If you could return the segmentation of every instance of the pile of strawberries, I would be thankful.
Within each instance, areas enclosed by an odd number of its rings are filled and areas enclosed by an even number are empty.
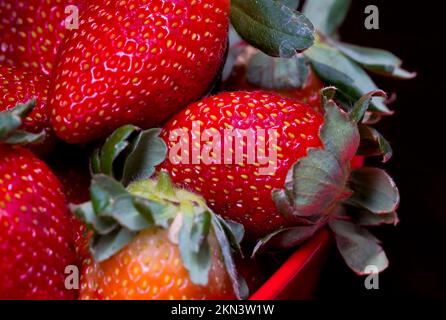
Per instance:
[[[330,228],[347,265],[359,275],[368,273],[370,264],[382,272],[389,264],[380,243],[365,227],[398,223],[399,191],[383,169],[363,167],[364,158],[382,156],[385,163],[393,152],[384,137],[370,125],[393,113],[386,107],[386,94],[377,88],[368,72],[404,79],[415,76],[401,68],[401,60],[386,51],[341,43],[335,31],[347,13],[349,1],[307,0],[300,14],[301,1],[237,0],[0,0],[0,299],[245,299],[259,284],[242,278],[255,272],[251,259],[297,248],[322,228]],[[241,137],[241,146],[231,145],[223,156],[226,141],[216,139],[231,131],[235,141],[240,133],[256,132],[256,140]],[[193,160],[196,138],[205,145],[198,150],[197,161]],[[259,169],[270,166],[274,169],[263,175]],[[78,8],[69,18],[66,7]],[[257,157],[250,157],[251,150],[257,150]],[[323,3],[326,12],[317,9]]]

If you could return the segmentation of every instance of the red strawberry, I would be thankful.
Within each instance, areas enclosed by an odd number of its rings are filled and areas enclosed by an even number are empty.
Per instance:
[[[137,124],[143,127],[149,127],[163,122],[174,113],[205,94],[209,89],[223,62],[227,45],[229,0],[214,1],[194,0],[171,1],[163,0],[146,1],[140,0],[128,0],[126,1],[107,1],[105,5],[89,7],[83,14],[80,29],[69,35],[61,51],[52,86],[50,104],[52,112],[52,123],[57,135],[64,140],[71,143],[83,142],[105,136],[119,126],[130,123]]]
[[[21,132],[17,137],[11,130],[11,119],[18,119],[11,112],[1,112],[0,117],[0,130],[4,143],[0,142],[0,299],[72,299],[76,298],[77,291],[67,290],[65,286],[65,267],[76,264],[72,230],[70,223],[66,200],[59,182],[47,166],[33,155],[30,151],[18,146],[13,146],[5,143],[19,137],[24,141],[24,137]]]
[[[1,86],[0,93],[0,112],[12,109],[19,103],[24,103],[35,97],[36,101],[36,105],[32,112],[24,121],[23,129],[32,132],[37,133],[49,127],[49,115],[46,107],[49,82],[45,76],[33,74],[32,72],[10,67],[0,66],[0,82]]]
[[[224,93],[214,97],[207,98],[198,103],[193,104],[173,118],[163,129],[162,136],[171,149],[177,142],[169,142],[169,136],[177,129],[186,129],[192,132],[192,123],[199,120],[201,133],[206,129],[217,130],[223,138],[225,129],[273,129],[277,131],[277,170],[271,175],[259,175],[259,162],[227,165],[181,164],[174,164],[168,159],[159,167],[170,171],[173,180],[190,190],[202,194],[216,212],[224,216],[244,224],[248,236],[254,238],[267,234],[287,224],[285,218],[279,214],[271,197],[272,190],[283,187],[287,173],[293,164],[307,154],[307,149],[313,147],[321,147],[321,142],[319,138],[319,128],[323,120],[321,115],[306,104],[292,100],[286,99],[274,94],[260,91],[256,92],[246,92]]]
[[[289,249],[299,245],[310,238],[320,229],[328,225],[334,233],[338,247],[346,263],[358,274],[367,274],[372,272],[366,268],[372,263],[381,271],[387,268],[388,260],[377,239],[363,227],[398,223],[397,210],[399,203],[399,193],[395,184],[385,171],[375,168],[352,169],[351,163],[356,154],[371,156],[382,155],[385,162],[391,157],[392,151],[389,144],[376,130],[361,123],[374,96],[385,97],[385,92],[375,90],[359,99],[348,113],[338,107],[333,100],[335,88],[328,88],[323,91],[324,117],[307,105],[265,92],[245,92],[223,93],[194,104],[173,118],[166,126],[161,134],[170,150],[168,159],[159,167],[172,173],[173,180],[186,188],[201,193],[215,211],[225,217],[243,223],[249,238],[259,238],[252,255],[259,252]],[[271,164],[275,170],[271,172],[260,171]],[[265,129],[274,129],[266,138]],[[239,130],[251,130],[251,135]],[[270,157],[277,150],[277,157]]]
[[[29,68],[35,72],[50,75],[54,65],[58,49],[64,37],[66,31],[65,24],[65,19],[69,16],[65,12],[65,8],[70,5],[77,5],[80,13],[82,12],[84,0],[67,0],[63,1],[57,0],[0,0],[0,62],[5,62],[10,65],[15,66]]]

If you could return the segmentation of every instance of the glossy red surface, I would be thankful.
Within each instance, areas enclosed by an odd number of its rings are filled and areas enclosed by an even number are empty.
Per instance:
[[[300,159],[306,156],[308,148],[320,148],[319,129],[323,121],[322,117],[309,106],[291,99],[286,99],[276,94],[263,91],[246,91],[221,93],[213,97],[209,97],[191,105],[171,119],[161,134],[169,149],[169,158],[158,168],[169,172],[174,182],[193,192],[199,193],[206,199],[213,210],[224,217],[243,224],[245,228],[245,238],[252,240],[258,239],[290,223],[277,210],[271,195],[272,190],[282,188],[290,168]],[[212,138],[212,159],[206,163],[198,158],[194,165],[193,151],[178,150],[178,133],[184,130],[188,132],[199,132],[202,137],[218,133],[218,138]],[[270,160],[272,172],[268,174],[261,174],[260,168],[266,170],[265,156]],[[226,138],[228,131],[243,143],[234,142]],[[194,135],[185,134],[183,140],[188,138],[195,147]],[[256,135],[251,139],[243,138],[245,132]],[[227,142],[238,147],[227,149]],[[272,146],[276,146],[276,154],[272,153]],[[258,135],[263,130],[263,139]],[[198,143],[200,150],[206,149]],[[237,153],[241,153],[238,161]],[[274,133],[277,139],[272,139]]]
[[[104,5],[91,6],[83,13],[80,27],[68,35],[59,53],[59,58],[55,70],[49,96],[49,105],[52,113],[51,121],[56,133],[61,139],[71,143],[85,142],[106,136],[115,129],[125,124],[135,124],[141,127],[148,128],[161,124],[171,116],[205,94],[216,77],[223,62],[227,44],[229,1],[225,0],[214,1],[192,0],[183,1],[153,0],[149,2],[140,0],[129,1],[106,1]]]
[[[295,251],[277,271],[265,282],[263,286],[259,289],[251,296],[250,300],[306,300],[314,298],[314,292],[329,249],[331,246],[331,236],[329,231],[324,229],[305,244]]]

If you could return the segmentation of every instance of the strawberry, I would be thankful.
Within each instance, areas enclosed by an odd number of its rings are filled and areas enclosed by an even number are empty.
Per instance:
[[[14,142],[21,143],[30,142],[42,136],[15,131],[20,125],[20,117],[26,115],[34,104],[30,103],[25,105],[20,105],[9,111],[0,113],[0,299],[74,299],[77,295],[76,290],[68,290],[65,286],[65,268],[76,263],[73,242],[73,237],[66,200],[58,180],[47,166],[29,151],[20,146],[9,144]]]
[[[70,143],[79,143],[102,137],[121,125],[130,123],[148,127],[161,123],[177,111],[204,95],[209,89],[223,63],[227,45],[229,0],[214,1],[194,0],[171,1],[161,0],[152,1],[134,0],[125,1],[106,1],[105,5],[97,6],[91,5],[83,14],[80,28],[68,36],[62,49],[50,92],[51,121],[57,136]]]
[[[10,67],[0,66],[0,83],[2,87],[0,93],[0,112],[12,109],[19,103],[24,103],[35,97],[36,101],[36,106],[28,117],[24,120],[23,129],[27,131],[37,133],[45,129],[50,137],[51,134],[49,128],[49,115],[46,108],[47,102],[47,97],[49,82],[45,76],[34,74],[32,72],[21,69]]]
[[[207,98],[198,103],[193,104],[178,114],[165,126],[161,135],[171,149],[177,143],[169,141],[170,135],[176,130],[185,128],[191,132],[194,121],[201,121],[200,129],[202,133],[206,130],[216,130],[223,135],[225,129],[249,130],[255,128],[276,130],[278,134],[277,143],[277,161],[275,173],[268,175],[259,175],[259,162],[228,165],[175,164],[168,159],[159,167],[171,173],[173,181],[192,191],[200,193],[206,199],[213,210],[222,215],[245,225],[247,236],[251,238],[257,238],[287,225],[286,219],[279,214],[271,197],[272,190],[283,186],[288,172],[292,165],[307,154],[307,148],[316,148],[322,146],[318,133],[323,120],[320,114],[304,103],[284,98],[272,93],[258,91],[254,92],[243,92],[223,93],[213,97]]]
[[[161,173],[158,180],[143,180],[131,183],[126,189],[113,178],[103,175],[94,176],[91,190],[92,202],[73,207],[73,211],[83,218],[95,232],[91,245],[92,259],[85,260],[81,281],[80,299],[130,299],[134,300],[173,299],[232,299],[245,296],[242,290],[231,254],[231,250],[240,250],[238,244],[243,233],[241,226],[231,222],[227,222],[212,213],[201,197],[173,187],[167,173]],[[100,199],[108,202],[98,206],[94,203]]]
[[[260,91],[223,93],[194,104],[175,116],[164,128],[161,134],[169,149],[169,158],[157,168],[170,172],[174,181],[187,189],[201,193],[216,213],[243,224],[249,240],[259,239],[253,251],[253,255],[265,250],[291,249],[311,237],[321,228],[328,225],[334,232],[339,249],[347,264],[358,274],[371,273],[366,267],[372,262],[380,272],[387,267],[388,261],[378,240],[363,227],[398,223],[396,212],[399,202],[399,194],[394,182],[383,170],[372,168],[352,169],[351,163],[355,155],[382,155],[385,162],[391,157],[391,150],[386,140],[375,130],[361,123],[373,98],[386,96],[382,91],[374,91],[362,97],[348,113],[339,108],[333,100],[334,88],[323,89],[324,117],[307,105],[269,93]],[[272,165],[272,170],[260,170]],[[277,157],[270,157],[277,151]],[[245,132],[254,133],[254,137]]]
[[[66,30],[65,23],[65,19],[69,16],[65,12],[65,8],[71,5],[76,5],[81,13],[83,9],[84,0],[67,0],[63,1],[57,0],[0,0],[0,63],[4,62],[8,65],[27,68],[38,74],[50,75],[55,63],[57,51],[65,35]]]
[[[333,101],[336,89],[331,87],[322,90],[324,117],[307,105],[270,93],[260,91],[223,93],[194,104],[178,114],[162,129],[143,130],[130,125],[118,128],[92,156],[92,173],[118,180],[131,189],[132,182],[147,179],[157,170],[170,172],[175,182],[186,189],[202,194],[211,208],[224,217],[243,224],[249,240],[258,240],[253,249],[252,256],[265,251],[290,249],[301,244],[327,225],[334,233],[339,250],[349,267],[360,275],[387,269],[388,261],[379,241],[364,227],[398,223],[399,191],[391,178],[385,171],[376,168],[351,166],[355,156],[383,156],[383,163],[390,159],[392,151],[386,139],[375,130],[362,122],[373,98],[387,96],[381,91],[373,91],[360,98],[347,113]],[[133,210],[107,196],[102,188],[91,188],[100,198],[92,202],[98,207],[110,207],[101,216],[119,216],[117,212],[126,211],[131,224],[136,214]],[[85,205],[83,215],[106,232],[109,227],[97,221],[90,205]],[[102,182],[111,190],[118,190],[109,182]],[[370,263],[376,266],[375,271],[369,269]],[[110,248],[110,244],[104,243],[101,247]]]

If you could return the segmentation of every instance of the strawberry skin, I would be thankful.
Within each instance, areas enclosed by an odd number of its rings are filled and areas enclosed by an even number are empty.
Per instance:
[[[69,265],[75,265],[76,261],[74,250],[72,229],[70,224],[66,202],[58,181],[45,164],[33,156],[31,152],[23,148],[0,144],[0,299],[75,299],[78,292],[65,289],[65,268]]]
[[[51,121],[57,136],[70,143],[80,143],[105,136],[121,125],[130,123],[146,128],[162,123],[181,108],[198,99],[208,91],[223,62],[227,46],[229,1],[179,0],[174,1],[160,0],[129,0],[125,1],[106,1],[105,5],[97,6],[91,5],[83,14],[80,28],[68,36],[61,51],[50,94]]]
[[[307,148],[320,147],[319,129],[323,121],[322,116],[308,105],[267,92],[256,91],[254,92],[228,92],[207,98],[198,103],[193,104],[173,118],[165,127],[161,135],[171,150],[176,145],[176,141],[169,141],[170,134],[177,129],[187,129],[191,133],[193,121],[200,121],[200,131],[209,130],[216,130],[224,137],[224,129],[272,129],[277,130],[277,164],[275,172],[271,175],[260,175],[258,163],[247,163],[245,157],[242,164],[217,164],[213,165],[197,164],[172,164],[170,157],[158,168],[170,171],[173,181],[192,191],[200,193],[215,212],[244,225],[248,239],[258,238],[287,225],[285,218],[279,214],[271,197],[272,190],[284,186],[286,176],[292,165],[307,154]]]
[[[36,101],[36,105],[32,112],[23,120],[22,129],[28,132],[39,133],[45,130],[46,136],[43,142],[38,144],[28,146],[28,148],[42,158],[46,158],[53,150],[56,140],[55,136],[50,127],[49,114],[47,106],[47,96],[49,84],[47,77],[22,68],[18,68],[5,66],[0,66],[0,112],[9,110],[13,108],[19,103],[25,103],[34,98]]]
[[[40,74],[50,75],[55,62],[58,49],[65,35],[66,30],[64,21],[68,15],[64,12],[67,5],[74,5],[78,6],[80,12],[82,12],[84,0],[11,0],[0,0],[0,63],[5,63],[12,66],[29,68],[36,73]]]
[[[212,262],[209,274],[209,283],[205,286],[200,286],[192,283],[187,272],[182,263],[178,246],[168,240],[168,231],[154,228],[142,232],[130,245],[113,257],[99,264],[86,260],[81,283],[80,298],[85,300],[96,299],[105,299],[120,300],[124,299],[139,300],[205,300],[235,299],[231,283],[227,275],[215,238],[212,242]]]
[[[31,132],[37,133],[45,129],[49,128],[49,117],[46,106],[47,104],[47,97],[49,82],[45,76],[35,74],[29,71],[12,67],[0,66],[0,82],[1,86],[0,93],[0,112],[12,109],[14,107],[19,103],[24,103],[35,97],[36,99],[36,106],[32,112],[24,121],[24,129]]]

